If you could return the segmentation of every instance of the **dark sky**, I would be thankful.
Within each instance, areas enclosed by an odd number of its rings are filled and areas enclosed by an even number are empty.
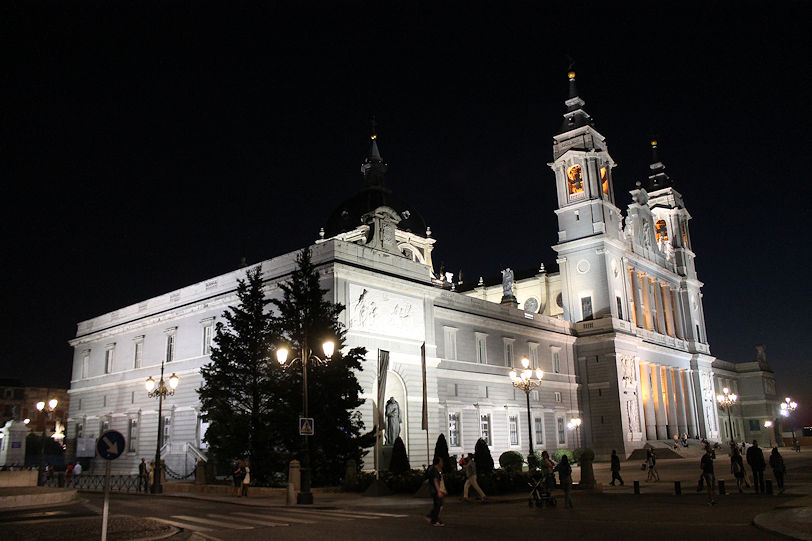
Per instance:
[[[588,3],[570,2],[530,11],[494,3],[440,10],[438,2],[322,3],[224,3],[205,7],[190,2],[83,3],[83,8],[67,8],[63,2],[9,2],[0,9],[3,66],[0,126],[3,188],[2,376],[22,378],[29,385],[68,385],[72,356],[68,344],[78,321],[238,268],[241,256],[254,263],[312,243],[332,209],[362,186],[359,165],[367,149],[370,116],[378,117],[380,150],[389,165],[388,186],[420,210],[438,242],[434,260],[469,277],[494,274],[506,266],[522,270],[553,259],[556,230],[551,141],[561,121],[569,55],[575,59],[580,93],[615,158],[616,199],[624,209],[635,182],[646,178],[651,136],[660,139],[661,156],[688,205],[712,353],[729,361],[752,361],[756,342],[765,344],[782,393],[792,393],[806,410],[806,424],[812,424],[812,342],[808,328],[810,241],[810,13],[804,2],[760,4],[712,3],[672,10],[598,11]]]

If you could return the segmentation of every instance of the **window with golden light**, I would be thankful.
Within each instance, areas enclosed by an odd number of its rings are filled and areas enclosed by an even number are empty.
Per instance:
[[[606,167],[601,167],[600,172],[602,187],[603,194],[608,196],[609,194],[608,176]]]
[[[583,183],[581,165],[573,165],[567,170],[568,184],[568,194],[571,196],[583,193],[584,189]]]
[[[655,222],[655,231],[656,239],[658,243],[662,240],[663,242],[668,241],[668,237],[667,226],[665,220],[661,219]]]

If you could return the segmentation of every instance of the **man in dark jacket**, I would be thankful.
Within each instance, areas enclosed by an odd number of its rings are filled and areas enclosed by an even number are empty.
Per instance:
[[[616,450],[612,450],[610,462],[610,467],[612,475],[612,479],[610,485],[615,486],[615,480],[619,481],[622,486],[624,483],[619,473],[620,469],[620,462],[619,458],[616,453]]]
[[[764,471],[766,467],[766,463],[762,451],[758,446],[757,440],[753,440],[753,445],[746,452],[746,456],[747,462],[751,467],[753,474],[754,487],[757,494],[763,494],[765,490]]]

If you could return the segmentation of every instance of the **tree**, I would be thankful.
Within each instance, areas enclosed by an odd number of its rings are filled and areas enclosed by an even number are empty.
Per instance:
[[[395,441],[392,448],[392,454],[389,466],[389,471],[394,474],[399,474],[411,469],[405,445],[402,439],[399,436]]]
[[[272,346],[279,338],[273,326],[274,319],[266,312],[261,267],[246,271],[246,280],[238,280],[237,294],[240,304],[228,308],[223,314],[226,323],[217,322],[210,360],[201,370],[203,383],[198,390],[203,410],[210,423],[205,438],[218,466],[229,467],[235,459],[247,456],[250,461],[252,482],[259,484],[271,484],[277,472],[286,472],[286,450],[279,445],[282,428],[274,413],[285,409],[284,390],[280,388],[281,367],[271,358]]]
[[[492,472],[494,468],[494,462],[488,446],[484,439],[479,438],[475,445],[475,462],[478,475]]]
[[[435,444],[434,458],[440,458],[443,462],[445,472],[456,471],[456,466],[451,459],[449,453],[446,439],[443,433],[440,433]]]
[[[365,453],[360,435],[364,427],[357,409],[365,401],[360,398],[361,388],[355,374],[362,369],[361,362],[366,352],[365,348],[354,348],[342,355],[346,331],[338,319],[345,306],[325,300],[326,289],[320,286],[320,274],[312,263],[310,248],[305,248],[297,257],[297,267],[293,272],[289,281],[280,284],[283,298],[271,300],[275,308],[274,327],[279,330],[281,341],[289,346],[292,357],[302,358],[302,346],[306,343],[313,353],[322,356],[321,343],[331,339],[335,344],[335,352],[330,360],[308,363],[309,414],[314,420],[314,435],[309,437],[312,477],[314,484],[337,484],[342,474],[345,462],[352,458],[358,464]],[[283,429],[280,441],[287,449],[296,450],[302,446],[301,438],[298,434],[296,417],[303,411],[301,366],[297,362],[296,369],[286,369],[281,376],[282,387],[287,391],[285,399],[289,407],[278,416]]]

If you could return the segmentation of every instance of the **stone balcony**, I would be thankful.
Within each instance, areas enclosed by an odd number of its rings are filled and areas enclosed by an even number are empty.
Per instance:
[[[586,336],[612,332],[621,332],[634,335],[642,339],[646,342],[684,351],[709,354],[709,345],[693,341],[689,341],[640,328],[627,321],[607,317],[589,321],[578,322],[573,324],[573,329],[578,336]]]

